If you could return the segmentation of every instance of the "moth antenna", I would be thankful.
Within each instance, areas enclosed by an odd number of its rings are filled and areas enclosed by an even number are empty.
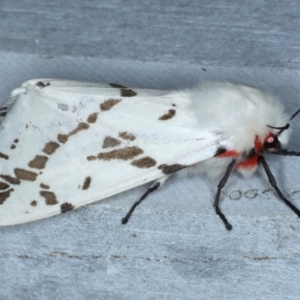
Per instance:
[[[290,125],[288,122],[285,126],[279,127],[277,127],[268,125],[266,126],[273,129],[277,129],[282,131],[281,132],[284,130],[288,129],[290,126]]]
[[[151,193],[158,189],[160,185],[160,182],[156,182],[153,186],[150,186],[140,199],[134,203],[124,218],[122,218],[122,224],[126,224],[137,206]]]
[[[300,156],[300,152],[285,150],[287,149],[279,149],[277,150],[275,151],[277,152],[266,152],[269,154],[273,154],[287,156]]]
[[[232,161],[228,166],[226,171],[223,177],[220,181],[218,185],[218,189],[215,198],[214,205],[216,213],[221,219],[223,222],[227,230],[231,230],[232,228],[232,226],[228,221],[226,217],[221,211],[219,207],[220,196],[222,188],[224,187],[236,162],[236,160],[232,160]]]
[[[295,116],[297,116],[299,114],[300,110],[299,108],[290,118],[291,121]]]
[[[300,213],[299,209],[294,206],[288,199],[286,199],[278,187],[275,179],[268,165],[263,156],[260,156],[259,159],[259,163],[261,163],[265,171],[268,178],[269,182],[274,189],[281,200],[292,210],[296,213],[298,217],[300,217]]]
[[[268,125],[266,125],[270,128],[274,129],[278,129],[280,131],[276,134],[279,136],[283,131],[288,129],[290,126],[290,125],[288,122],[285,126],[281,127],[276,127]],[[291,121],[294,117],[298,115],[300,111],[300,109],[298,109],[290,118],[289,120]]]
[[[281,127],[276,127],[268,125],[266,125],[270,128],[274,129],[278,129],[279,131],[277,134],[278,137],[283,131],[288,129],[290,126],[290,125],[288,122],[285,126]]]

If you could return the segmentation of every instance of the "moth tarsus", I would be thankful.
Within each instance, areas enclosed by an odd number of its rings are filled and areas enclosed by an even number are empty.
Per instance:
[[[139,200],[134,203],[124,218],[122,218],[122,224],[126,224],[137,206],[151,193],[158,189],[160,185],[160,182],[156,182],[154,185],[150,186],[147,190],[142,196]]]
[[[223,222],[227,230],[231,230],[232,229],[232,225],[230,224],[225,216],[221,211],[219,207],[220,196],[222,189],[225,185],[236,163],[236,161],[237,160],[233,159],[228,166],[226,171],[222,179],[220,180],[215,198],[214,205],[216,213],[221,219]]]
[[[225,227],[228,231],[232,230],[232,226],[228,221],[224,214],[221,211],[219,207],[220,206],[215,206],[215,209],[216,213],[220,218],[223,222],[225,226]]]
[[[296,207],[287,199],[284,196],[278,187],[275,178],[272,173],[264,157],[262,156],[260,156],[259,161],[262,165],[265,171],[269,181],[271,185],[274,189],[281,200],[299,217],[300,217],[300,210]]]

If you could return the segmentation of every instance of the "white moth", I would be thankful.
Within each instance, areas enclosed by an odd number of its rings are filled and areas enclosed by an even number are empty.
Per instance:
[[[280,148],[288,142],[290,132],[288,123],[299,111],[290,118],[283,112],[283,108],[277,99],[255,88],[227,83],[207,83],[194,89],[181,91],[165,91],[132,89],[116,84],[99,84],[46,79],[26,81],[20,88],[13,91],[9,100],[4,103],[0,109],[0,225],[4,226],[23,223],[49,217],[105,198],[148,182],[155,181],[139,201],[135,203],[122,222],[126,223],[134,209],[147,195],[155,190],[173,173],[204,172],[211,176],[224,175],[219,184],[214,204],[216,212],[222,220],[229,231],[232,227],[219,208],[220,193],[227,180],[232,169],[236,169],[245,175],[252,175],[260,162],[263,166],[271,184],[281,199],[300,217],[300,211],[284,197],[278,188],[262,154],[269,153],[287,155],[300,155]]]

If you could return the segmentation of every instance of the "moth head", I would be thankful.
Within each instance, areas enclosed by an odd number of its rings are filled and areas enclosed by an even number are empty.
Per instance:
[[[290,124],[288,122],[286,125],[281,127],[277,127],[269,125],[267,125],[269,128],[274,129],[264,138],[263,149],[267,152],[272,153],[277,152],[281,149],[281,145],[286,145],[288,141],[288,137],[289,137],[287,130],[290,128]],[[300,111],[300,109],[299,109],[290,117],[289,121],[291,121]]]

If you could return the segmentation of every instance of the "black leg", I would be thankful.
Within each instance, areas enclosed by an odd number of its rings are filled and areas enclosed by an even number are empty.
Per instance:
[[[135,202],[128,212],[124,218],[122,218],[122,224],[126,224],[137,206],[151,193],[158,189],[159,185],[160,187],[160,182],[157,182],[157,183],[150,187],[148,189],[145,193],[139,200]]]
[[[220,196],[222,188],[224,187],[236,162],[236,160],[232,160],[232,161],[228,166],[226,171],[225,174],[221,180],[218,185],[218,189],[215,198],[214,205],[216,213],[221,219],[223,222],[227,230],[231,230],[232,229],[232,225],[230,224],[225,216],[221,211],[219,207]]]
[[[260,156],[259,161],[262,164],[265,171],[267,175],[269,181],[271,185],[274,189],[278,195],[281,200],[292,210],[296,213],[298,217],[300,217],[300,213],[299,209],[294,206],[289,200],[287,200],[277,186],[277,185],[276,181],[267,164],[263,156]]]

